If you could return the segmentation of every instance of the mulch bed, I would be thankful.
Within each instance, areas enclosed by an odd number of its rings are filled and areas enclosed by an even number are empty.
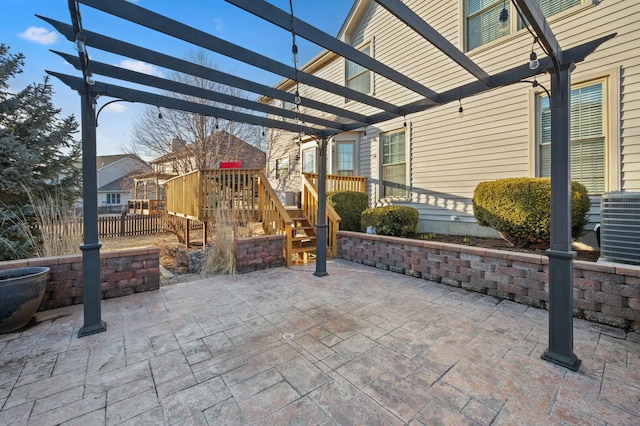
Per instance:
[[[420,234],[415,238],[426,241],[434,241],[446,243],[465,245],[477,247],[503,250],[514,251],[534,254],[543,255],[548,247],[536,246],[528,248],[517,248],[510,246],[508,242],[502,239],[496,238],[488,238],[467,236],[436,234]],[[582,250],[573,248],[577,253],[576,260],[596,262],[600,256],[599,250]]]

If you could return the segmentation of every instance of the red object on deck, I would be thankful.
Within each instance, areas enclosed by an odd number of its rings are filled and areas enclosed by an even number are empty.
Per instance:
[[[243,167],[243,162],[241,161],[221,161],[219,165],[220,170],[221,169],[239,169]]]

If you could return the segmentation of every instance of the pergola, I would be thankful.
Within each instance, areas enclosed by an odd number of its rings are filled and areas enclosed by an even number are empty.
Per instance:
[[[282,63],[126,1],[122,0],[68,0],[72,25],[41,17],[77,46],[78,56],[56,52],[83,73],[80,77],[48,71],[82,96],[82,125],[85,238],[82,246],[84,281],[84,324],[79,333],[79,337],[106,330],[106,324],[101,320],[99,287],[100,271],[97,225],[96,154],[96,125],[95,100],[98,95],[160,107],[175,109],[228,120],[310,135],[319,140],[318,205],[316,277],[326,275],[326,225],[325,220],[326,192],[326,150],[328,138],[336,134],[387,121],[525,80],[539,74],[551,73],[551,244],[547,254],[549,262],[549,346],[541,358],[574,370],[579,369],[580,361],[573,352],[573,259],[575,255],[571,250],[570,147],[570,76],[575,65],[616,34],[593,40],[567,50],[562,49],[535,0],[512,0],[548,56],[540,59],[540,66],[532,71],[527,63],[492,75],[487,73],[400,0],[373,0],[474,77],[473,81],[438,93],[330,35],[263,0],[225,0],[230,3],[277,26],[292,32],[295,51],[295,36],[301,37],[364,67],[420,95],[420,100],[403,105],[395,105],[373,96],[364,94]],[[267,97],[293,103],[294,94],[87,30],[82,27],[79,3],[203,48],[249,64],[304,85],[311,86],[375,108],[379,112],[365,115],[310,99],[294,99],[308,112],[303,114],[258,102],[211,91],[90,60],[86,48],[90,47],[199,77]],[[249,110],[254,113],[240,112],[98,81],[93,76],[100,75],[182,95],[187,95]],[[276,116],[297,121],[274,119],[267,116]],[[326,120],[326,114],[336,117]]]

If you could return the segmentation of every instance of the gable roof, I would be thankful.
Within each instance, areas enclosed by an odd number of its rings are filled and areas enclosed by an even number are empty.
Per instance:
[[[129,157],[133,157],[137,158],[137,156],[130,154],[119,154],[115,155],[96,156],[96,162],[97,168],[105,167],[106,166],[126,158]]]
[[[121,177],[98,188],[98,192],[128,192],[132,186],[133,179],[134,173],[129,174]]]

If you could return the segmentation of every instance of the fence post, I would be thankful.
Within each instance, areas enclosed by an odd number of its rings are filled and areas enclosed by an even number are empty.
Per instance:
[[[121,215],[120,224],[120,235],[121,237],[125,236],[125,222],[126,214],[124,211]]]

